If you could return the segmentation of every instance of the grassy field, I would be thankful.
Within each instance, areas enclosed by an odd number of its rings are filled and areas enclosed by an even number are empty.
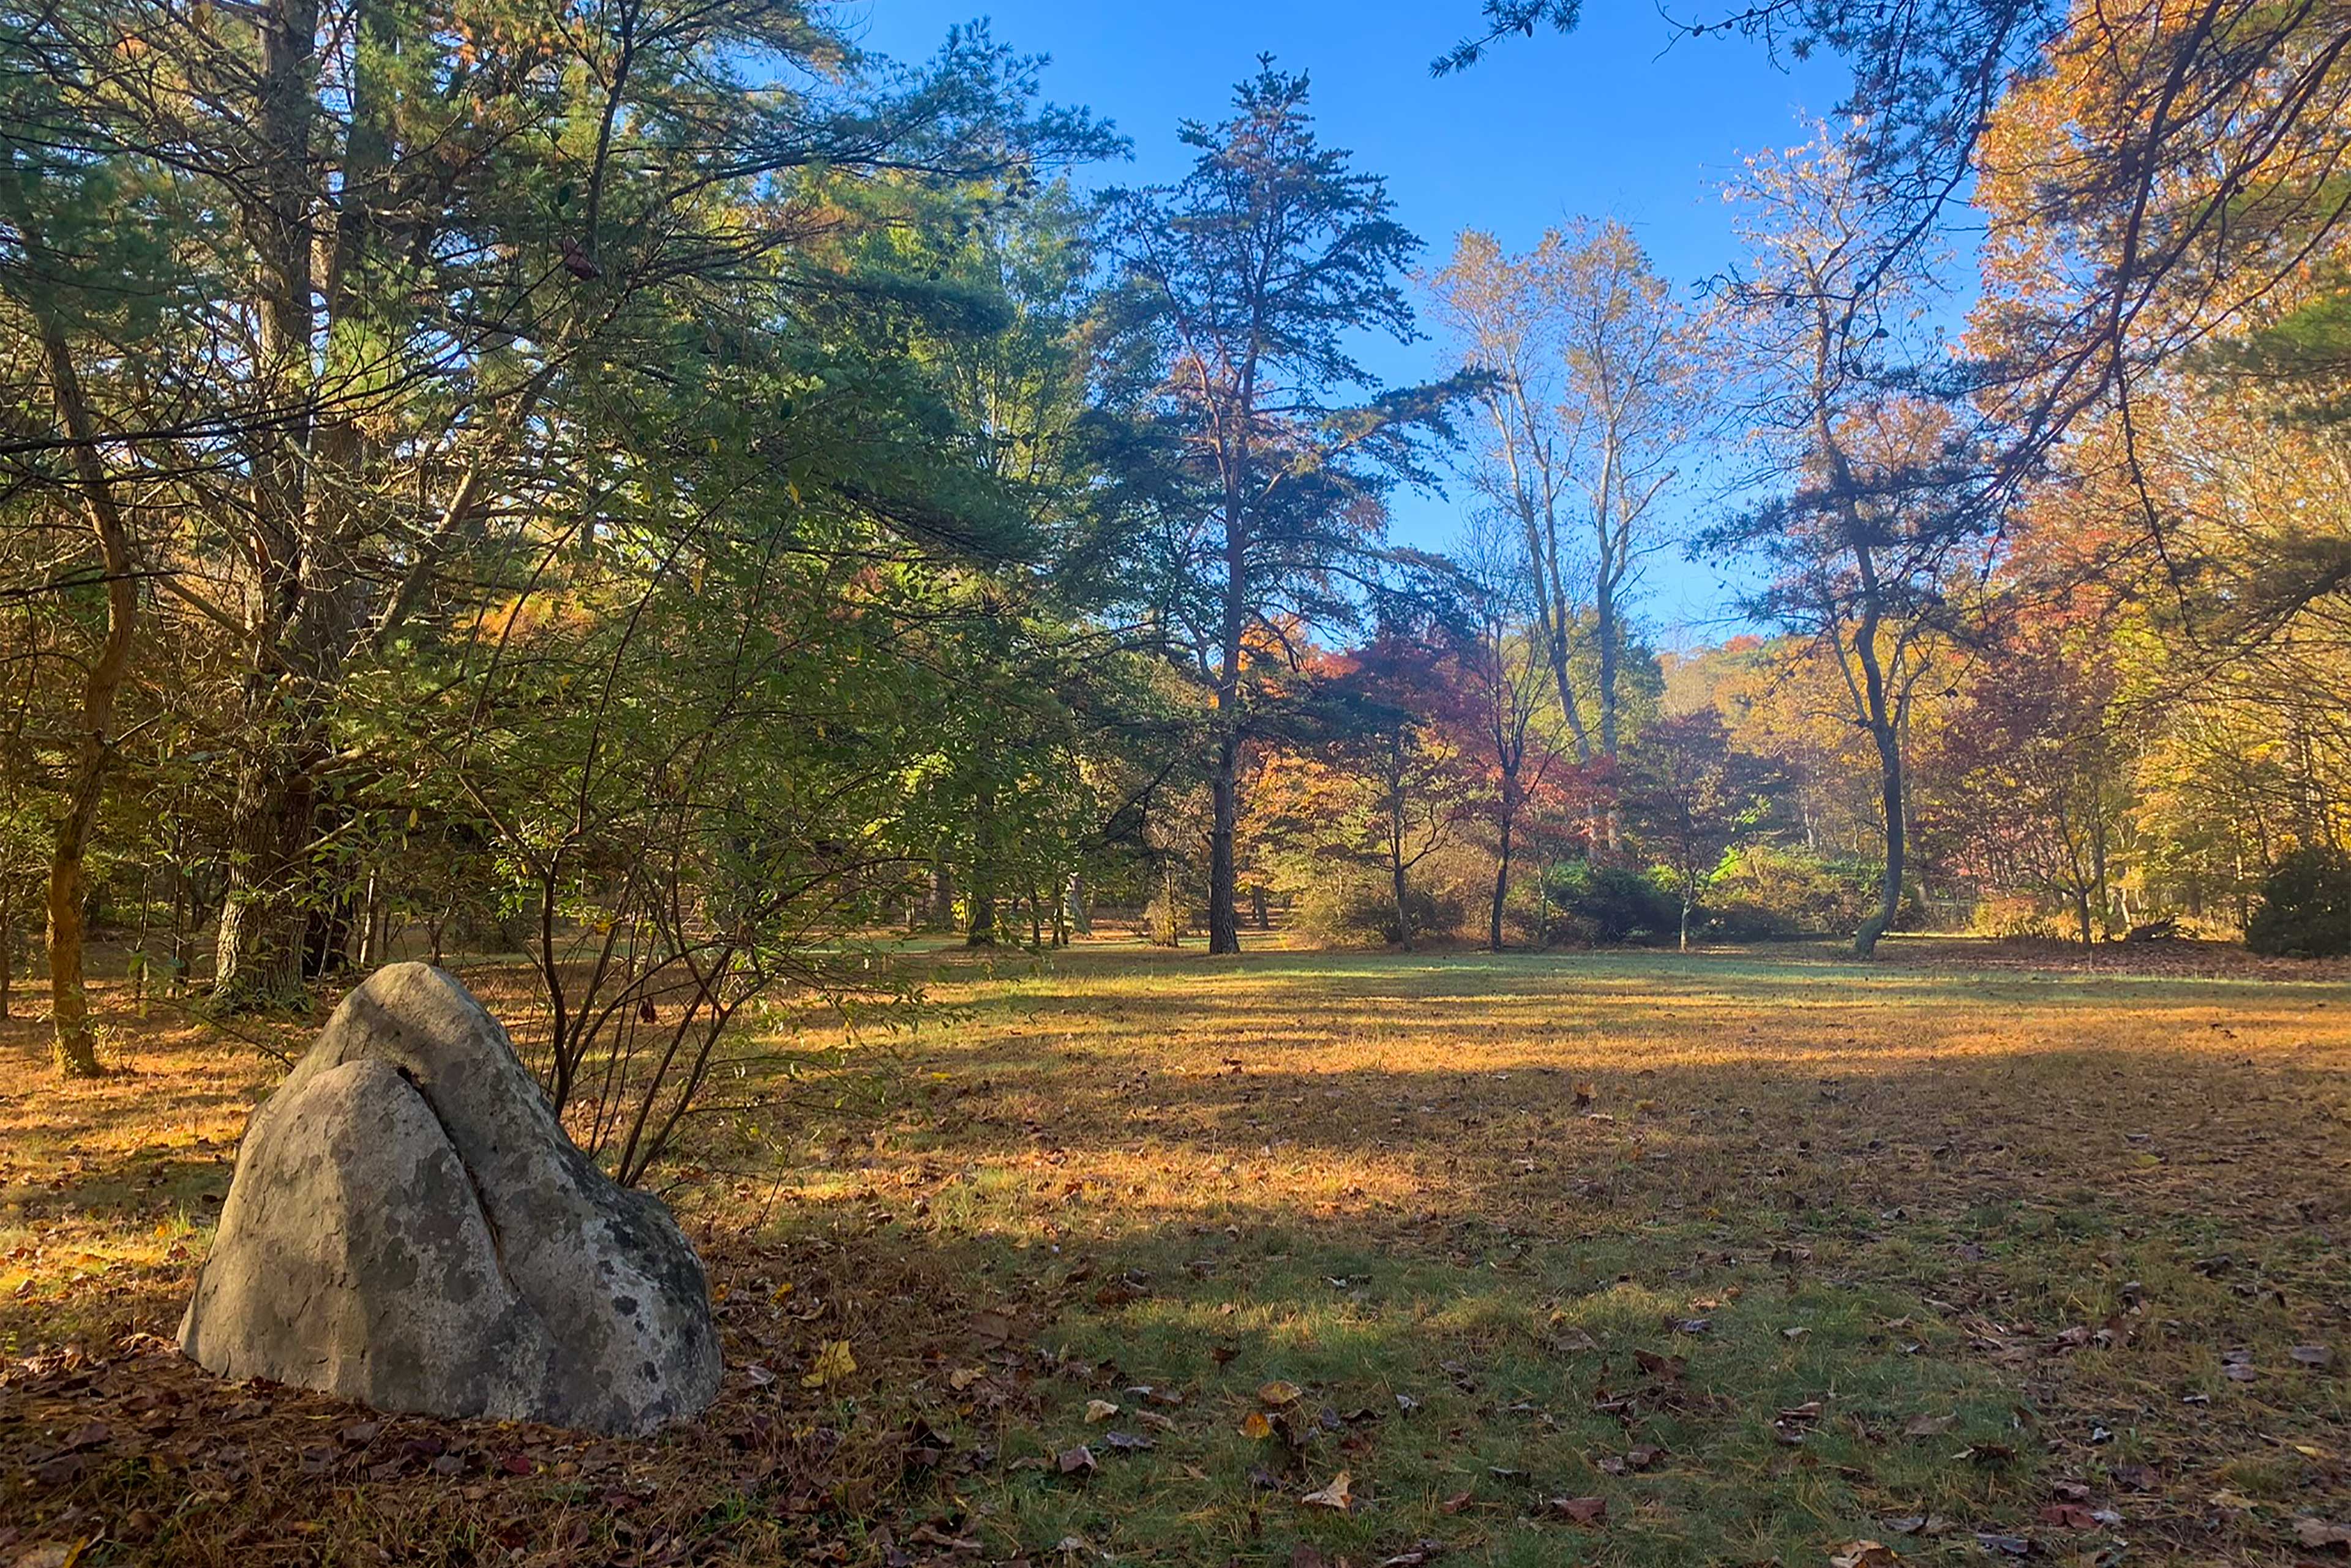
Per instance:
[[[2339,1556],[2351,1536],[2351,995],[2338,972],[2195,955],[2074,966],[1962,944],[1902,943],[1870,967],[1809,951],[1419,957],[1082,950],[1057,959],[941,957],[920,1032],[854,1041],[809,1018],[704,1128],[672,1197],[709,1260],[730,1350],[726,1389],[706,1421],[643,1442],[595,1442],[531,1428],[384,1418],[285,1389],[218,1387],[163,1346],[227,1181],[245,1111],[280,1070],[267,1055],[165,1015],[110,1014],[123,1074],[86,1088],[47,1082],[35,1025],[0,1030],[0,1561],[180,1562],[1321,1563],[1825,1563],[1876,1540],[1898,1560],[2284,1563]]]

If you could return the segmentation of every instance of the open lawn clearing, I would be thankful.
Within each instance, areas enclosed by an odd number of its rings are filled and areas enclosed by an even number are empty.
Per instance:
[[[1890,961],[1862,967],[1807,951],[1430,957],[1265,953],[1232,962],[1124,948],[942,961],[924,1029],[841,1054],[839,1034],[808,1028],[705,1128],[675,1200],[710,1260],[730,1344],[727,1389],[705,1422],[648,1442],[579,1442],[529,1428],[377,1418],[301,1394],[219,1387],[140,1334],[168,1335],[227,1176],[245,1108],[277,1070],[249,1047],[111,1013],[131,1073],[87,1086],[45,1081],[36,1026],[6,1025],[0,1415],[0,1551],[100,1537],[83,1562],[460,1562],[1094,1561],[1375,1563],[1444,1546],[1458,1563],[1818,1563],[1864,1537],[1932,1562],[2031,1548],[2063,1560],[2286,1563],[2328,1552],[2297,1520],[2351,1524],[2350,1318],[2351,994],[2330,971],[2278,965],[2218,977],[1983,962],[1966,945],[1896,946]]]

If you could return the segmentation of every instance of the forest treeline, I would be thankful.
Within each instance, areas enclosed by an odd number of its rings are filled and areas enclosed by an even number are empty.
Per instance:
[[[1568,223],[1522,251],[1471,231],[1430,246],[1399,224],[1380,175],[1317,134],[1306,78],[1272,60],[1180,131],[1189,168],[1168,183],[1118,185],[1119,132],[1042,95],[1038,64],[974,26],[913,66],[865,55],[825,6],[786,0],[0,0],[0,960],[39,955],[64,1071],[99,1071],[84,934],[120,928],[146,982],[222,1013],[298,1002],[319,978],[413,945],[528,954],[547,1017],[534,1058],[555,1101],[633,1178],[720,1063],[733,1020],[785,985],[879,999],[875,946],[910,927],[1048,945],[1110,905],[1220,952],[1279,921],[1342,939],[1551,943],[1887,929],[1928,922],[2102,939],[2188,920],[2235,931],[2297,887],[2325,926],[2270,932],[2280,947],[2351,941],[2337,849],[2346,804],[2345,404],[2351,295],[2342,266],[2351,29],[2328,4],[1765,3],[1720,26],[1853,64],[1853,100],[1730,183],[1743,256],[1716,278],[1669,281],[1613,219]],[[1661,647],[1644,579],[1669,553],[1739,563],[1740,633],[1714,647]],[[1476,59],[1575,18],[1562,0],[1496,0],[1443,71]],[[1444,487],[1460,524],[1442,550],[1390,538],[1397,489]],[[1396,387],[1363,361],[1376,336],[1441,344],[1450,372]]]

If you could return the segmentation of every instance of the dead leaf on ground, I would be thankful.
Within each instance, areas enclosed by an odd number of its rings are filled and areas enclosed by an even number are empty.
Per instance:
[[[850,1343],[844,1340],[823,1342],[810,1365],[810,1371],[800,1379],[804,1387],[820,1388],[840,1381],[857,1370]]]
[[[1089,1400],[1083,1418],[1087,1424],[1097,1424],[1110,1420],[1120,1414],[1122,1407],[1115,1403],[1099,1398]]]
[[[1856,1540],[1834,1550],[1829,1556],[1830,1568],[1898,1568],[1899,1558],[1891,1549],[1874,1540]]]
[[[1634,1352],[1635,1363],[1645,1374],[1668,1381],[1678,1381],[1687,1374],[1687,1364],[1686,1358],[1677,1355],[1662,1355],[1644,1350],[1637,1349]]]
[[[1608,1502],[1604,1497],[1591,1496],[1587,1497],[1556,1497],[1549,1500],[1548,1508],[1552,1513],[1584,1526],[1598,1526],[1605,1521]]]
[[[1302,1506],[1325,1508],[1343,1512],[1349,1511],[1353,1502],[1350,1471],[1341,1469],[1324,1488],[1302,1496],[1300,1500]]]
[[[1268,1406],[1279,1408],[1297,1402],[1302,1396],[1302,1389],[1297,1385],[1286,1380],[1275,1379],[1261,1385],[1257,1391],[1258,1399]]]
[[[2294,1526],[2296,1541],[2304,1548],[2314,1550],[2351,1551],[2351,1526],[2304,1516],[2294,1520]]]

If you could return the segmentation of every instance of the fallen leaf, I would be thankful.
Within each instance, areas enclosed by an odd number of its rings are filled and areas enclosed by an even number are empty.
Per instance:
[[[2291,1358],[2298,1364],[2317,1370],[2324,1370],[2331,1366],[2334,1359],[2334,1352],[2330,1345],[2314,1343],[2295,1345],[2289,1352]]]
[[[810,1371],[801,1379],[803,1387],[820,1388],[842,1379],[857,1369],[848,1340],[825,1341],[811,1364]]]
[[[1325,1487],[1303,1496],[1300,1500],[1303,1506],[1326,1508],[1343,1512],[1349,1511],[1353,1504],[1350,1472],[1342,1469]]]
[[[1097,1461],[1091,1448],[1083,1444],[1061,1451],[1056,1457],[1058,1470],[1063,1475],[1090,1474],[1097,1469]]]
[[[1112,1419],[1121,1413],[1121,1406],[1109,1401],[1096,1398],[1089,1401],[1085,1411],[1084,1419],[1087,1424],[1097,1424]]]
[[[1899,1558],[1892,1550],[1874,1540],[1856,1540],[1834,1550],[1829,1558],[1830,1568],[1898,1568]]]
[[[1636,1349],[1634,1354],[1636,1364],[1645,1374],[1669,1381],[1677,1381],[1686,1375],[1687,1364],[1684,1357],[1674,1355],[1661,1355],[1644,1350]]]
[[[56,1542],[37,1544],[14,1559],[11,1568],[73,1568],[80,1560],[89,1542],[86,1541],[69,1545]]]
[[[1262,1411],[1251,1411],[1244,1418],[1239,1429],[1242,1436],[1254,1439],[1263,1439],[1271,1436],[1271,1422]]]
[[[2305,1516],[2294,1521],[2294,1537],[2302,1546],[2314,1550],[2351,1550],[2351,1527]]]
[[[1297,1402],[1302,1396],[1302,1389],[1295,1384],[1285,1380],[1277,1379],[1265,1383],[1257,1391],[1257,1397],[1266,1406],[1278,1408]]]
[[[1604,1522],[1607,1510],[1606,1498],[1593,1497],[1558,1497],[1549,1500],[1548,1507],[1551,1512],[1582,1525],[1595,1526]]]

